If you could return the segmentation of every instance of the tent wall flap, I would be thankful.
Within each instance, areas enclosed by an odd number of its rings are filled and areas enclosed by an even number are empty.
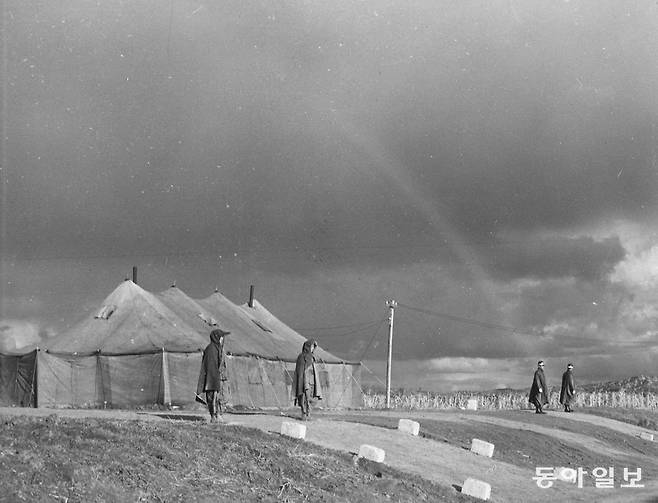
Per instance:
[[[36,389],[37,385],[36,373],[37,367],[37,351],[35,350],[23,355],[4,355],[0,354],[0,406],[11,406],[36,407],[37,403],[36,401],[37,397]]]
[[[93,356],[65,356],[39,352],[40,384],[38,388],[38,402],[41,406],[91,408],[126,408],[157,405],[195,406],[194,395],[201,362],[201,354],[165,352],[139,355],[107,356],[100,354]],[[229,379],[226,389],[226,397],[230,405],[245,408],[274,408],[285,409],[292,406],[292,375],[294,371],[294,363],[247,356],[227,356],[227,368]],[[320,364],[321,383],[323,400],[319,405],[325,408],[342,408],[361,407],[363,403],[360,391],[354,392],[354,382],[360,380],[360,368],[357,364]]]

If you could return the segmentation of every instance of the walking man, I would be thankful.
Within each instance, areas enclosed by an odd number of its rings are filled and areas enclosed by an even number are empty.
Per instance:
[[[574,378],[572,373],[573,365],[572,363],[568,363],[567,370],[563,373],[562,378],[561,390],[560,395],[560,402],[564,407],[564,412],[573,412],[571,405],[574,398],[575,390],[575,385]]]
[[[294,381],[295,404],[300,406],[301,412],[301,420],[307,421],[310,414],[310,401],[313,397],[321,401],[321,394],[320,383],[315,363],[314,351],[317,346],[317,342],[313,339],[309,339],[304,342],[302,352],[297,356]]]
[[[541,359],[538,363],[537,369],[534,374],[533,382],[531,388],[529,396],[529,402],[534,405],[536,410],[535,413],[540,414],[546,414],[542,407],[548,403],[548,391],[546,385],[546,381],[543,368],[544,368],[544,363]]]
[[[218,421],[218,415],[220,419],[225,407],[224,390],[225,383],[228,379],[224,346],[225,336],[231,333],[220,329],[213,329],[210,334],[210,343],[204,350],[197,388],[197,396],[201,396],[205,392],[206,401],[210,417],[210,421],[214,423]]]

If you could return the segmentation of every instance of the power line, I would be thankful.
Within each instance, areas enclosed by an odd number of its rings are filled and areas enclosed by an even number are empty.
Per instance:
[[[376,325],[382,322],[381,320],[369,324],[369,325],[347,332],[342,333],[317,335],[317,337],[325,338],[342,337],[351,336],[358,333],[366,331]]]
[[[382,320],[372,320],[374,321],[363,322],[354,324],[346,325],[339,325],[331,327],[322,327],[304,328],[292,327],[296,331],[308,331],[329,330],[360,327],[373,325],[380,322]]]
[[[385,319],[382,319],[373,333],[373,334],[361,355],[358,359],[358,361],[362,361],[382,326],[388,321],[388,318],[383,318]]]
[[[361,361],[361,366],[364,368],[381,384],[385,386],[387,384],[383,381],[371,370]]]
[[[344,337],[354,335],[358,333],[366,331],[381,322],[377,322],[365,327],[348,332],[335,334],[328,334],[321,336],[324,337]]]
[[[479,327],[492,329],[510,332],[521,335],[535,336],[541,334],[535,333],[529,333],[519,328],[491,323],[457,316],[430,310],[418,308],[399,303],[399,307],[429,315],[447,319],[463,323],[474,325]]]
[[[373,333],[361,355],[355,360],[361,362],[362,362],[366,354],[373,342],[379,331],[383,325],[387,321],[387,317],[377,322],[373,322],[369,328],[372,328],[372,325],[377,325]],[[365,329],[359,330],[364,332]],[[350,334],[342,334],[345,335],[352,335]],[[355,333],[357,332],[352,332]]]

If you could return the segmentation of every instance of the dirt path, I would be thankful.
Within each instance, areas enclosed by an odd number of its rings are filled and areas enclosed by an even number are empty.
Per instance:
[[[591,437],[585,435],[523,422],[519,421],[514,421],[496,417],[483,415],[471,415],[467,416],[459,416],[460,419],[467,421],[474,421],[502,426],[509,428],[527,430],[554,437],[570,444],[575,444],[614,458],[624,456],[626,453],[620,450],[612,448],[600,441]]]
[[[525,503],[529,501],[553,501],[556,497],[564,501],[583,502],[592,501],[592,495],[584,491],[574,495],[566,483],[556,484],[550,494],[546,493],[546,497],[542,499],[542,493],[531,478],[534,474],[513,465],[476,455],[469,451],[440,442],[412,436],[395,430],[356,423],[323,419],[319,418],[306,423],[307,429],[306,440],[328,448],[356,454],[363,443],[385,449],[385,464],[403,471],[416,474],[424,478],[449,486],[462,486],[466,478],[471,477],[490,483],[492,487],[492,501],[496,502]],[[295,421],[291,418],[262,415],[230,416],[229,425],[238,425],[257,428],[278,435],[283,421]]]
[[[558,481],[550,489],[540,489],[532,478],[535,474],[533,470],[524,469],[495,459],[478,456],[467,450],[444,443],[403,434],[396,430],[334,420],[317,419],[308,423],[306,440],[333,449],[356,453],[362,443],[382,448],[386,453],[385,463],[390,466],[450,486],[461,486],[468,476],[490,483],[492,487],[492,501],[516,503],[551,501],[588,502],[604,501],[609,502],[657,502],[658,484],[646,482],[648,474],[644,475],[645,489],[622,489],[602,490],[592,486],[579,488],[574,484]],[[282,420],[291,422],[291,418],[278,418],[271,416],[232,417],[231,422],[257,428],[278,434]],[[585,436],[574,435],[571,440],[601,449],[610,455],[622,452],[610,448],[594,439],[589,443]],[[476,415],[465,415],[446,413],[444,419],[452,421],[471,421]],[[504,424],[510,427],[519,428],[518,422],[502,420],[497,424]],[[522,423],[523,427],[539,430],[549,430],[535,425]],[[487,416],[477,416],[483,423],[487,424]],[[482,437],[486,437],[486,428],[484,428]],[[438,419],[435,414],[431,414],[432,419]]]
[[[584,422],[608,428],[617,431],[634,436],[639,436],[641,432],[652,433],[656,436],[658,436],[658,432],[638,426],[591,414],[580,413],[576,412],[572,413],[567,413],[557,411],[559,412],[551,412],[553,414],[566,419]]]
[[[472,477],[486,482],[492,485],[491,501],[502,503],[550,502],[554,501],[619,503],[624,502],[658,502],[658,482],[656,474],[643,474],[644,489],[601,489],[585,484],[583,488],[567,482],[556,481],[550,489],[540,489],[532,478],[535,474],[533,469],[524,468],[497,460],[476,455],[465,449],[447,443],[409,435],[393,429],[319,417],[307,423],[306,440],[330,449],[353,453],[358,452],[360,445],[367,444],[382,448],[386,453],[385,464],[405,472],[412,473],[447,486],[461,487],[467,477]],[[158,421],[178,419],[205,420],[205,415],[197,412],[155,413],[123,411],[31,409],[0,409],[0,415],[13,414],[44,416],[55,414],[66,417],[89,417],[113,419]],[[538,425],[480,414],[445,412],[447,413],[413,414],[413,418],[422,422],[423,417],[454,422],[475,422],[482,425],[482,438],[486,440],[486,424],[494,424],[511,428],[525,429],[566,439],[565,433]],[[220,428],[236,425],[258,429],[273,434],[280,434],[282,421],[296,421],[282,415],[254,414],[227,414],[227,424],[216,426]],[[613,458],[622,452],[586,435],[570,433],[566,441],[608,454]],[[575,413],[568,418],[617,429],[633,435],[646,430],[603,418]],[[403,413],[384,413],[398,417],[410,416]]]

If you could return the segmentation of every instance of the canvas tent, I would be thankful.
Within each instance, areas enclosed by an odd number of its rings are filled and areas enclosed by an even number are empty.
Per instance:
[[[93,313],[66,332],[48,342],[48,346],[24,355],[0,357],[0,401],[2,405],[98,407],[127,407],[156,404],[188,405],[193,403],[202,351],[209,342],[209,333],[216,325],[231,332],[226,342],[230,403],[236,407],[289,407],[293,404],[290,392],[295,361],[305,338],[283,323],[256,301],[249,305],[236,305],[217,291],[206,299],[192,299],[175,286],[155,295],[127,279],[117,287]],[[361,364],[345,362],[318,347],[319,371],[324,398],[322,405],[329,408],[360,407],[364,397],[359,386]]]

